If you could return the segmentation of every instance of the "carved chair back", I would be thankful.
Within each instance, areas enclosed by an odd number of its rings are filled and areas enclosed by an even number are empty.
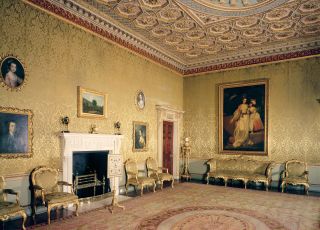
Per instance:
[[[158,172],[158,167],[157,162],[154,158],[150,157],[148,157],[146,161],[148,176],[152,175],[154,173]]]
[[[132,159],[129,158],[124,164],[125,166],[125,170],[127,178],[127,180],[131,180],[129,179],[134,178],[136,177],[133,175],[138,175],[138,170],[136,162]]]
[[[307,177],[307,174],[305,173],[307,170],[307,164],[304,162],[296,160],[290,160],[286,162],[285,167],[286,177],[303,177],[303,176]]]
[[[37,167],[39,168],[34,169],[31,175],[32,184],[35,185],[41,186],[44,190],[45,194],[47,194],[60,191],[59,190],[58,182],[59,178],[59,175],[58,170],[44,166]],[[35,193],[35,197],[37,197],[41,196],[41,191],[37,190]]]

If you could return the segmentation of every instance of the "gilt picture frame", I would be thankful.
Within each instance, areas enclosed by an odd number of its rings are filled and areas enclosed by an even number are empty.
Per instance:
[[[218,117],[219,131],[219,153],[224,154],[254,155],[263,156],[268,155],[268,111],[269,83],[268,79],[260,79],[251,81],[227,83],[218,85],[219,97],[219,113]]]
[[[33,111],[26,109],[19,109],[11,107],[0,107],[0,158],[6,158],[31,157],[33,154]]]
[[[11,55],[7,55],[0,57],[0,69],[1,75],[0,80],[0,84],[8,90],[13,91],[19,91],[26,84],[27,78],[27,72],[23,62],[22,63],[21,59],[14,55],[9,54]]]
[[[77,102],[78,117],[87,118],[95,118],[102,119],[107,118],[107,105],[108,95],[104,93],[88,89],[83,88],[79,86],[78,87],[78,104]]]
[[[133,124],[133,152],[139,152],[146,151],[148,150],[149,140],[149,127],[148,123],[144,122],[134,121]]]

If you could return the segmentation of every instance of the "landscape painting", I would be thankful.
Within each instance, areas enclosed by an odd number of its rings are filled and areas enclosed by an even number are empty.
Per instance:
[[[95,118],[106,118],[107,108],[107,96],[106,94],[91,90],[85,89],[81,87],[78,87],[78,117]]]
[[[268,139],[268,80],[262,79],[264,80],[258,80],[246,82],[240,82],[224,84],[219,85],[219,152],[229,154],[267,155]]]

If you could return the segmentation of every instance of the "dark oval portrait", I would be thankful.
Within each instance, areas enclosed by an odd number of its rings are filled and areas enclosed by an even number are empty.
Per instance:
[[[23,85],[25,78],[25,71],[23,66],[21,62],[16,57],[8,56],[1,60],[1,79],[5,86],[6,86],[11,89],[19,88]]]

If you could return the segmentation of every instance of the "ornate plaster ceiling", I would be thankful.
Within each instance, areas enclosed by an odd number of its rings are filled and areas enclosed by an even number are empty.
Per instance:
[[[28,2],[41,7],[95,32],[168,67],[185,75],[274,61],[304,56],[318,55],[320,51],[320,0],[25,0]]]

